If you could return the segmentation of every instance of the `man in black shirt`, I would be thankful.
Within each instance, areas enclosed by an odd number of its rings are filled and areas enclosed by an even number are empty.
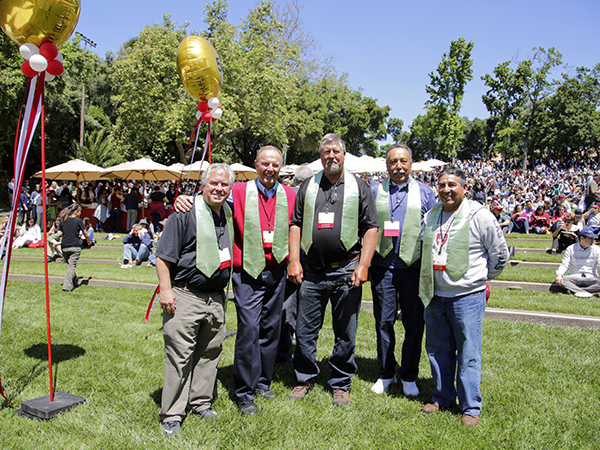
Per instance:
[[[214,386],[225,333],[225,288],[231,275],[233,226],[230,209],[225,203],[230,193],[235,177],[228,164],[212,164],[202,176],[203,194],[196,197],[193,208],[185,213],[174,212],[168,220],[158,245],[156,262],[160,291],[160,304],[163,309],[163,333],[165,341],[165,360],[161,415],[164,430],[167,435],[181,434],[181,423],[189,409],[204,418],[211,418],[217,415],[212,406]]]
[[[350,403],[349,391],[352,377],[356,374],[357,368],[354,358],[355,340],[362,293],[362,284],[367,280],[368,270],[376,245],[378,233],[378,221],[373,194],[368,185],[344,169],[345,145],[341,138],[334,134],[328,134],[321,140],[320,155],[324,170],[304,182],[298,192],[291,224],[289,241],[290,259],[288,273],[291,281],[300,285],[298,296],[297,343],[294,359],[295,376],[298,384],[289,396],[290,399],[303,399],[320,371],[316,362],[316,344],[327,302],[331,301],[335,344],[329,362],[332,369],[329,384],[333,391],[333,405],[346,405]]]

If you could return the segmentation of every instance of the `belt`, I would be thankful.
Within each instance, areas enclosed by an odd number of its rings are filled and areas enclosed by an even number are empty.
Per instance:
[[[222,292],[223,291],[208,291],[200,289],[193,285],[187,282],[183,281],[174,281],[173,283],[172,281],[172,286],[177,287],[188,290],[193,291],[204,293],[206,294]]]
[[[360,255],[356,255],[355,257],[349,258],[336,262],[335,262],[328,265],[332,268],[337,268],[346,266],[346,265],[355,260],[359,258]]]

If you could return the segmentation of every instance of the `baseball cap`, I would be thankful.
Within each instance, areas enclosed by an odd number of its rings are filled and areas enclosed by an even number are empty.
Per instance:
[[[503,207],[501,205],[497,205],[492,209],[497,210],[501,210],[499,211],[503,210]]]
[[[596,233],[592,227],[586,227],[580,231],[579,236],[582,237],[594,238],[596,237]]]

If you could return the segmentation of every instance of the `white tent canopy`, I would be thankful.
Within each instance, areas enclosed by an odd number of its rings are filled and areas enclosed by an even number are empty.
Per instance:
[[[65,163],[45,169],[46,178],[52,180],[70,180],[87,181],[101,179],[102,177],[101,172],[104,170],[100,167],[79,159],[75,159]],[[33,176],[41,179],[43,173],[40,171]]]

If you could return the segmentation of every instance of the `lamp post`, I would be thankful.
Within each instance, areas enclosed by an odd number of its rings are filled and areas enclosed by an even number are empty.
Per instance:
[[[84,142],[84,115],[85,93],[85,86],[83,78],[82,80],[82,84],[81,107],[80,130],[80,147],[82,147]],[[90,39],[78,32],[75,33],[80,39],[84,41],[85,45],[85,49],[87,52],[87,45],[90,45],[90,47],[94,48],[98,45]],[[84,54],[84,71],[85,69],[85,52]]]

